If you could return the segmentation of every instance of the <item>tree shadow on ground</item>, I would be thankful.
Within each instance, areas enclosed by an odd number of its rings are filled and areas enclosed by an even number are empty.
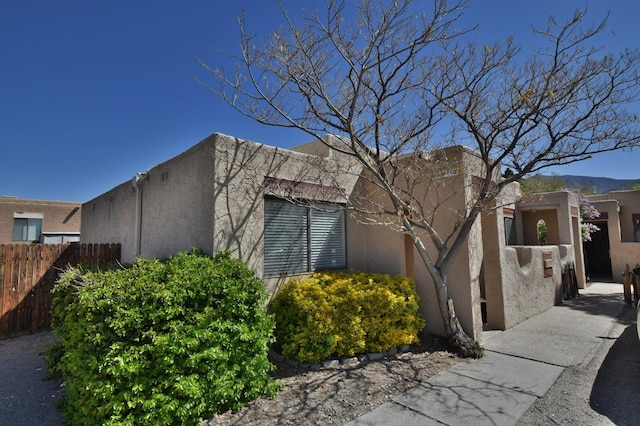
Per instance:
[[[592,389],[590,399],[590,405],[592,409],[607,417],[616,425],[627,425],[638,424],[637,411],[640,406],[640,343],[635,322],[626,328],[609,351],[599,370]]]
[[[367,413],[396,395],[400,395],[456,363],[466,361],[447,351],[447,341],[435,335],[421,336],[421,344],[411,346],[409,351],[386,357],[373,361],[364,361],[355,366],[341,365],[335,368],[315,370],[308,367],[294,367],[285,361],[276,363],[278,369],[271,375],[284,385],[276,397],[272,398],[261,397],[251,402],[244,408],[236,412],[220,413],[209,420],[209,424],[244,424],[248,425],[279,424],[331,424],[344,423]]]
[[[450,352],[451,348],[446,338],[427,333],[421,333],[420,338],[420,343],[411,345],[408,354],[425,354],[437,352]],[[316,370],[308,364],[301,364],[284,359],[280,359],[270,356],[270,360],[277,368],[269,375],[276,379],[280,379],[290,377]],[[352,371],[356,372],[370,363],[381,363],[388,367],[388,362],[410,362],[410,360],[395,356],[387,357],[386,356],[376,361],[363,360],[355,365],[346,366],[341,364],[335,371]],[[280,353],[279,349],[275,348],[275,353]]]
[[[582,293],[577,297],[573,299],[563,301],[561,306],[566,306],[572,309],[584,312],[592,315],[601,316],[607,316],[613,318],[617,318],[620,314],[622,309],[626,306],[622,292],[622,288],[620,293],[602,294],[596,294]],[[609,284],[615,286],[620,284]]]

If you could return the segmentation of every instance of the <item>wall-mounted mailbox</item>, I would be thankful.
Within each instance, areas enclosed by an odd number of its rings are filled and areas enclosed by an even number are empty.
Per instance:
[[[547,251],[543,252],[543,260],[544,276],[545,278],[553,276],[553,255],[551,251]]]

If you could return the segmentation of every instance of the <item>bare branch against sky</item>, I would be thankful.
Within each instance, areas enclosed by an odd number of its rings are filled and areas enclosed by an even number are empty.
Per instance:
[[[213,83],[201,82],[233,109],[265,125],[298,129],[317,139],[328,133],[339,137],[323,140],[333,149],[360,162],[369,187],[359,199],[350,199],[351,208],[410,237],[432,278],[446,332],[463,354],[477,357],[481,349],[459,327],[446,281],[452,264],[482,211],[492,208],[504,187],[530,173],[578,161],[604,152],[635,148],[640,140],[640,122],[630,106],[639,100],[638,52],[634,50],[607,53],[590,42],[606,28],[606,20],[588,23],[583,10],[566,17],[549,18],[547,27],[534,30],[535,49],[525,49],[511,39],[493,43],[479,43],[471,37],[475,29],[461,24],[467,1],[434,0],[431,9],[418,8],[425,2],[399,1],[353,2],[332,0],[294,16],[280,3],[285,24],[271,32],[268,38],[256,38],[244,19],[240,19],[240,52],[232,56],[236,68],[203,67],[212,74]],[[449,200],[472,187],[476,196],[454,209]],[[454,217],[453,226],[439,226],[438,213]],[[457,171],[446,175],[449,185],[436,185],[444,171]],[[514,173],[501,179],[502,166],[508,166]],[[463,159],[472,156],[472,169]],[[473,173],[473,182],[464,178]]]

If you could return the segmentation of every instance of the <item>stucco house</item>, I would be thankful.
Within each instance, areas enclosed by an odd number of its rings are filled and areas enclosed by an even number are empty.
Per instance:
[[[73,202],[22,199],[15,197],[1,196],[0,201],[0,244],[42,243],[55,244],[80,241],[81,214],[81,203]]]
[[[600,213],[600,217],[590,221],[601,229],[591,235],[592,240],[585,243],[586,272],[592,280],[611,280],[622,283],[624,269],[627,264],[633,269],[640,261],[640,190],[626,190],[624,191],[615,191],[605,194],[590,195],[587,198]]]
[[[82,242],[122,243],[122,260],[129,263],[137,257],[163,257],[196,247],[210,253],[228,249],[248,264],[266,283],[271,294],[291,276],[327,269],[348,269],[406,275],[415,279],[421,299],[421,312],[427,321],[427,330],[437,334],[444,332],[431,279],[408,237],[344,208],[347,203],[386,203],[384,194],[375,191],[359,163],[329,146],[338,139],[332,136],[287,150],[215,133],[179,155],[136,175],[132,179],[85,203],[82,208]],[[455,300],[458,317],[466,332],[478,340],[485,328],[507,328],[558,303],[561,299],[560,274],[563,265],[572,261],[581,269],[581,244],[576,245],[577,197],[570,193],[545,194],[521,204],[518,184],[512,184],[502,195],[495,208],[484,213],[476,222],[466,244],[457,257],[449,275],[450,296]],[[438,199],[438,214],[434,213],[434,226],[450,229],[455,223],[454,209],[464,209],[474,196],[474,171],[482,166],[474,152],[462,146],[445,149],[449,167],[433,170],[429,185],[422,188],[425,200]],[[550,230],[549,246],[527,245],[529,227],[543,211]]]
[[[507,235],[509,243],[505,246],[500,248],[498,256],[487,255],[488,262],[495,262],[496,257],[500,259],[500,267],[487,268],[488,271],[500,271],[502,279],[502,292],[505,298],[504,319],[498,317],[496,325],[502,329],[514,326],[523,320],[545,310],[552,305],[561,303],[563,295],[562,278],[558,275],[566,265],[571,264],[575,269],[578,288],[585,288],[588,284],[585,276],[581,235],[581,223],[578,194],[568,191],[560,191],[551,193],[532,194],[519,198],[514,210],[503,211],[505,218],[505,225],[513,234],[515,227],[515,235]],[[538,226],[542,221],[546,226],[547,241],[543,245],[538,239]]]

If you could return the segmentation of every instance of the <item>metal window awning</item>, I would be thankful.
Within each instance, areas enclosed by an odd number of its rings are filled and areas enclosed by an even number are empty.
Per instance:
[[[272,177],[265,177],[263,184],[266,194],[275,196],[280,198],[297,199],[303,200],[322,201],[332,203],[346,203],[347,200],[344,189],[332,186],[327,186],[314,183],[288,180]]]

